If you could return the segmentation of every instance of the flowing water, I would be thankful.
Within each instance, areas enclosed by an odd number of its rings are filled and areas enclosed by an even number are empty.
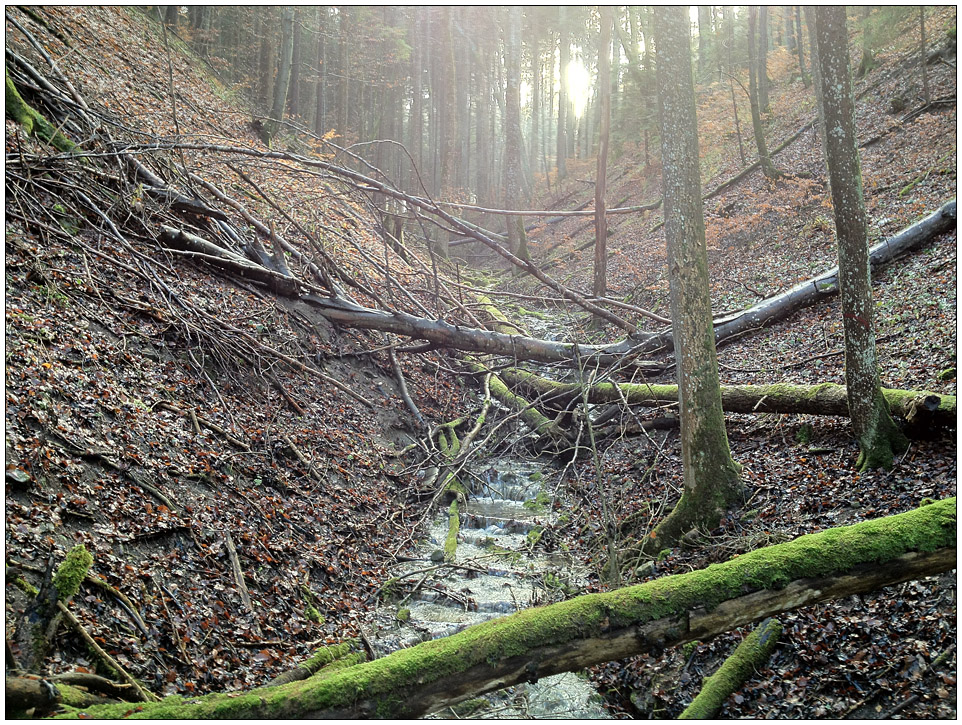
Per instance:
[[[463,480],[471,492],[460,514],[460,531],[455,563],[470,570],[442,566],[444,546],[449,528],[447,507],[442,508],[429,528],[429,538],[418,545],[417,560],[400,563],[392,574],[403,581],[393,602],[380,608],[376,622],[377,630],[369,640],[380,656],[425,641],[454,634],[471,625],[532,606],[558,601],[578,589],[584,578],[564,552],[543,554],[535,545],[544,527],[557,521],[565,506],[555,506],[556,491],[537,463],[499,463],[481,467]],[[459,716],[475,718],[606,718],[599,694],[582,674],[565,673],[494,693],[472,703],[471,710],[456,710]],[[451,710],[444,710],[436,716],[453,716]]]

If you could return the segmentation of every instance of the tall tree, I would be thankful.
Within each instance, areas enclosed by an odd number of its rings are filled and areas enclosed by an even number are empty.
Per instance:
[[[319,76],[315,87],[315,94],[314,132],[319,135],[323,135],[327,130],[326,124],[327,96],[327,79],[328,75],[327,62],[327,47],[326,40],[328,16],[328,9],[323,6],[318,6],[316,12],[318,30],[314,68],[314,72]]]
[[[704,78],[706,70],[710,70],[710,58],[712,49],[711,6],[698,5],[697,10],[698,42],[698,59],[697,63],[698,71],[698,76],[700,80]]]
[[[779,175],[769,155],[760,113],[758,95],[756,39],[757,7],[749,6],[748,13],[749,87],[749,97],[753,131],[760,164],[765,176],[770,179],[774,179]]]
[[[354,38],[351,37],[353,32],[353,18],[354,8],[350,6],[338,6],[338,13],[339,38],[338,57],[337,110],[336,120],[338,133],[343,137],[348,133],[349,113],[350,74],[350,58],[349,54]]]
[[[280,58],[280,63],[277,76],[275,80],[271,117],[269,122],[270,132],[272,136],[276,133],[283,119],[291,73],[294,27],[294,7],[285,5],[282,15],[282,40],[279,48]]]
[[[684,487],[680,500],[670,515],[656,528],[654,542],[657,547],[675,541],[695,526],[715,527],[726,508],[743,497],[738,466],[731,457],[722,409],[709,288],[709,274],[699,172],[699,152],[687,8],[656,6],[654,18],[662,149],[665,232],[667,244],[671,312],[679,396]]]
[[[925,15],[924,6],[920,5],[919,10],[920,38],[920,63],[922,75],[923,95],[924,104],[927,106],[931,103],[931,98],[927,71],[925,21]]]
[[[768,7],[763,5],[759,8],[758,19],[759,26],[757,64],[757,74],[759,109],[761,113],[769,113],[770,109],[769,90],[769,81],[767,71],[767,56],[769,40],[769,32]]]
[[[610,119],[611,115],[610,50],[613,19],[612,8],[603,5],[600,9],[600,31],[598,63],[598,88],[600,112],[600,127],[596,174],[595,195],[595,242],[593,288],[593,294],[598,298],[606,295],[607,226],[605,198]]]
[[[301,55],[301,30],[298,15],[298,10],[296,7],[293,22],[292,45],[292,54],[289,85],[288,90],[287,107],[289,115],[293,117],[300,113],[300,77]]]
[[[742,137],[736,96],[734,88],[734,66],[732,60],[732,49],[734,45],[734,16],[733,9],[729,7],[723,7],[723,21],[727,31],[727,38],[725,43],[726,53],[726,68],[729,80],[729,85],[733,108],[733,115],[736,135],[741,162],[743,166],[747,164],[747,160]]]
[[[566,160],[568,153],[567,127],[568,123],[567,114],[569,102],[568,97],[568,66],[570,59],[570,48],[567,27],[566,7],[561,4],[558,8],[559,28],[559,79],[557,125],[557,150],[556,155],[557,177],[559,181],[567,176]]]
[[[517,208],[522,194],[521,172],[522,138],[520,112],[521,27],[522,22],[521,7],[516,5],[508,9],[505,27],[505,49],[504,58],[506,74],[505,93],[505,136],[504,195],[503,204],[505,208],[512,209]],[[523,259],[529,258],[523,220],[522,216],[507,216],[507,223],[509,244],[512,252]]]
[[[455,55],[452,33],[452,21],[453,7],[446,6],[440,8],[438,32],[438,50],[437,63],[439,86],[438,110],[440,115],[439,125],[441,134],[440,153],[440,192],[450,194],[454,188],[454,184],[457,142],[457,125]]]
[[[803,86],[807,88],[809,83],[809,78],[805,70],[804,53],[804,44],[802,40],[803,36],[802,31],[801,6],[795,6],[795,17],[796,41],[795,46],[799,63],[800,74],[803,82]]]
[[[827,132],[823,136],[825,157],[831,184],[838,250],[839,285],[845,340],[845,373],[850,414],[861,452],[857,463],[860,470],[892,466],[894,454],[905,449],[908,443],[891,418],[886,400],[882,395],[876,353],[873,300],[867,238],[866,218],[855,124],[855,101],[852,89],[845,10],[843,6],[820,6],[815,9],[815,29],[822,96],[822,114]]]
[[[860,14],[862,30],[861,37],[861,46],[862,54],[858,69],[857,75],[860,79],[876,66],[874,54],[872,32],[870,18],[872,7],[867,5],[861,7]],[[920,11],[924,12],[923,6],[920,6]]]

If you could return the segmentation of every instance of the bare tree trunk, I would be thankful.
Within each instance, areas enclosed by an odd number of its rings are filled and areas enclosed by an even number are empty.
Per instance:
[[[671,317],[679,389],[684,490],[672,513],[658,525],[652,544],[659,547],[675,541],[693,527],[703,525],[713,529],[727,507],[742,498],[739,468],[732,460],[722,411],[709,290],[709,274],[698,162],[699,154],[687,8],[658,6],[654,9],[662,148],[665,233],[667,243]]]
[[[506,74],[505,97],[505,141],[504,190],[504,208],[512,209],[517,208],[521,200],[522,192],[521,166],[522,140],[520,113],[521,27],[522,19],[520,6],[512,6],[507,12],[507,23],[505,29],[505,66]],[[525,236],[523,217],[508,217],[507,222],[509,243],[512,253],[523,259],[529,258]]]
[[[567,87],[568,67],[570,56],[570,49],[566,21],[566,9],[564,5],[558,6],[559,20],[559,76],[560,80],[558,92],[557,135],[557,148],[556,155],[557,177],[559,182],[567,176],[566,162],[568,145],[567,131],[568,92]]]
[[[597,297],[606,296],[607,224],[605,209],[607,162],[611,111],[610,52],[612,23],[613,21],[611,7],[601,6],[601,31],[599,43],[598,68],[598,85],[600,112],[600,128],[595,187],[595,232],[593,294]]]
[[[300,112],[300,85],[299,81],[301,60],[301,37],[300,27],[298,23],[298,12],[295,7],[295,12],[292,22],[292,49],[291,64],[289,86],[287,96],[287,106],[288,114],[292,117],[297,116]]]
[[[703,79],[705,75],[706,69],[710,68],[710,57],[712,50],[711,13],[711,6],[698,5],[697,10],[698,40],[698,59],[697,64],[699,81]]]
[[[801,76],[804,87],[808,88],[809,79],[805,69],[804,56],[804,47],[802,30],[801,11],[801,6],[795,6],[796,48]]]
[[[892,421],[886,401],[881,391],[876,352],[873,301],[867,239],[866,220],[855,125],[855,103],[851,85],[850,68],[844,7],[822,7],[815,10],[819,68],[822,88],[823,117],[827,131],[824,137],[826,162],[830,179],[838,243],[839,281],[846,351],[845,371],[852,422],[861,450],[858,463],[861,471],[878,467],[891,468],[894,454],[907,448],[907,441]]]
[[[927,69],[926,37],[925,32],[925,15],[924,6],[920,5],[919,10],[920,42],[920,63],[922,76],[923,92],[923,99],[925,106],[929,106],[931,99]]]
[[[732,61],[732,49],[734,45],[734,15],[731,8],[723,7],[724,19],[727,29],[726,55],[727,59],[727,70],[729,77],[730,90],[733,107],[733,114],[736,134],[741,162],[743,166],[747,165],[747,161],[740,126],[736,96],[734,88],[734,82],[733,78],[734,68]]]
[[[280,123],[283,119],[291,72],[293,47],[294,9],[291,5],[283,8],[282,21],[282,37],[280,49],[280,64],[277,77],[275,81],[271,118],[269,122],[270,136],[276,134]]]
[[[337,131],[343,138],[348,136],[349,110],[350,63],[349,54],[350,46],[353,41],[352,34],[354,8],[347,6],[338,7],[339,23],[338,74],[339,72],[337,91]]]
[[[767,73],[768,31],[768,7],[763,5],[759,9],[758,19],[759,23],[757,75],[759,108],[761,113],[766,114],[770,112],[769,88],[769,81]]]
[[[758,100],[756,38],[757,7],[750,5],[749,10],[748,35],[749,63],[749,97],[753,131],[760,164],[766,177],[774,180],[779,175],[769,155],[764,135],[764,130],[761,119]]]

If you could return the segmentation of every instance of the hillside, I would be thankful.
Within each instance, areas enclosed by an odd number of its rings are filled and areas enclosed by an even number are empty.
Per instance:
[[[391,601],[391,586],[438,561],[437,513],[451,502],[437,473],[475,442],[463,477],[490,487],[518,481],[538,527],[522,531],[497,567],[534,571],[532,601],[504,600],[514,609],[612,589],[606,549],[642,538],[673,504],[682,481],[677,426],[669,406],[613,410],[599,430],[598,457],[554,450],[505,406],[488,402],[489,383],[455,347],[332,321],[313,298],[330,295],[393,320],[418,317],[461,330],[514,324],[545,340],[607,343],[620,336],[530,276],[509,273],[475,242],[452,248],[453,262],[427,254],[422,237],[427,223],[412,212],[401,247],[385,235],[376,173],[329,138],[289,131],[264,146],[257,116],[240,88],[223,84],[212,66],[152,16],[136,8],[50,7],[7,10],[8,83],[78,146],[59,153],[7,114],[5,192],[7,653],[23,654],[21,616],[32,601],[16,581],[40,588],[69,550],[81,543],[94,559],[86,581],[70,605],[82,628],[150,693],[190,695],[252,689],[294,669],[321,648],[345,642],[372,658],[388,640],[406,640],[404,605],[424,585],[469,611],[483,610],[482,583],[444,571]],[[782,614],[783,632],[771,661],[726,702],[722,717],[955,717],[955,572]],[[800,535],[907,511],[957,492],[956,431],[937,427],[916,440],[890,471],[858,472],[850,422],[839,416],[731,413],[725,417],[733,456],[742,466],[749,500],[715,528],[651,557],[621,562],[626,584],[689,571]],[[765,128],[772,149],[802,130],[773,160],[785,176],[772,183],[756,169],[705,201],[714,313],[739,311],[835,265],[835,241],[812,95],[784,47],[770,56],[773,107]],[[871,244],[890,237],[953,198],[956,185],[955,8],[943,7],[928,14],[933,46],[953,49],[927,68],[933,106],[921,114],[913,18],[902,16],[875,52],[878,66],[855,86]],[[956,396],[957,239],[954,227],[873,275],[881,376],[885,387]],[[718,347],[722,384],[845,383],[840,302],[833,298]],[[612,717],[675,717],[749,628],[690,645],[595,667],[589,673]],[[667,267],[660,209],[610,218],[608,297],[667,317]],[[528,238],[533,259],[553,278],[585,294],[591,287],[592,217],[542,221]],[[709,192],[744,169],[732,133],[730,89],[717,81],[697,87],[703,188]],[[609,163],[608,205],[642,205],[662,195],[658,152],[627,140]],[[537,179],[533,206],[549,210],[572,210],[592,199],[593,159],[570,160],[566,181]],[[115,676],[72,627],[55,628],[41,671]],[[462,570],[498,553],[489,516],[460,545],[479,547]],[[309,295],[286,295],[282,274],[250,271],[257,255],[268,268],[284,260]],[[182,241],[185,230],[231,250],[233,266]],[[653,353],[648,383],[674,382],[672,357]],[[623,318],[651,333],[665,328],[632,309]],[[577,415],[536,399],[536,406],[574,425]],[[554,378],[572,379],[563,365],[540,366]],[[516,363],[504,355],[486,359],[493,370]],[[499,324],[482,291],[511,319]],[[644,378],[629,368],[618,379]],[[738,101],[744,131],[747,102]]]

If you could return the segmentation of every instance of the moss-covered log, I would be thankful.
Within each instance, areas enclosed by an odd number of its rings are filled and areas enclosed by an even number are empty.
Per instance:
[[[271,680],[269,685],[276,686],[295,681],[303,680],[322,671],[332,672],[331,665],[349,659],[352,665],[358,662],[352,656],[351,649],[357,644],[356,640],[349,640],[338,644],[320,648],[309,658],[293,669],[285,672]],[[364,654],[360,653],[361,662],[364,658]]]
[[[778,383],[765,385],[721,386],[723,409],[728,412],[749,413],[785,413],[848,416],[849,412],[845,386],[829,383],[808,386]],[[956,397],[923,391],[912,391],[882,388],[882,392],[893,415],[911,419],[918,414],[920,406],[927,409],[926,422],[946,426],[954,426],[956,421]],[[677,402],[677,385],[619,384],[621,395],[612,383],[600,383],[589,387],[587,394],[589,403],[619,403],[624,398],[628,403],[646,406],[656,406]],[[551,396],[562,403],[581,396],[581,386],[576,383],[559,383],[519,369],[507,369],[498,373],[505,382],[531,396]]]
[[[453,500],[450,505],[449,510],[449,526],[444,548],[444,562],[453,563],[456,559],[456,555],[458,543],[458,538],[460,530],[460,524],[458,504],[457,500]]]
[[[771,655],[782,630],[781,624],[775,619],[770,618],[765,620],[746,637],[715,673],[704,681],[701,691],[679,717],[679,719],[707,719],[713,717],[721,707],[728,696],[735,691],[757,670],[763,667]]]
[[[491,373],[490,388],[492,396],[509,408],[519,414],[522,420],[532,431],[557,443],[568,443],[567,437],[559,424],[548,418],[536,407],[524,398],[511,391],[499,375]],[[487,368],[471,359],[467,359],[464,366],[473,374],[484,374],[490,372]]]
[[[58,151],[67,152],[74,150],[77,146],[65,136],[44,117],[24,101],[11,78],[8,70],[5,70],[5,113],[7,117],[21,124],[26,133],[54,146]]]
[[[956,499],[952,498],[897,515],[803,536],[793,541],[760,549],[710,567],[611,592],[587,595],[473,626],[453,636],[424,643],[339,672],[321,681],[315,677],[277,687],[194,698],[169,697],[160,703],[146,703],[129,718],[176,718],[415,717],[476,695],[545,676],[708,637],[784,611],[951,570],[956,566]],[[83,711],[88,717],[111,718],[124,716],[130,706],[94,706]],[[79,709],[65,714],[79,717]]]

